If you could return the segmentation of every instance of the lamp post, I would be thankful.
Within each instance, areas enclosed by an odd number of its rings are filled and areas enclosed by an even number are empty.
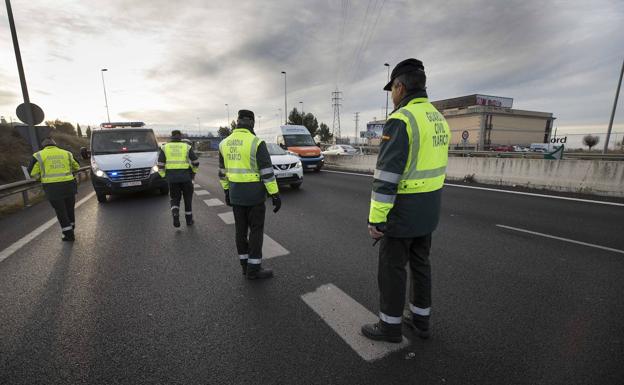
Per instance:
[[[389,91],[386,91],[386,99],[385,118],[387,122],[388,114],[388,107]],[[387,76],[387,82],[389,82],[390,78],[390,66],[388,63],[384,63],[384,66],[386,66],[388,75]]]
[[[103,69],[101,69],[101,73],[103,86],[105,101],[105,103],[107,114],[108,123],[110,123],[109,107],[108,106],[107,99],[107,95],[105,85],[104,76],[104,72],[105,72],[109,71],[105,68]]]
[[[225,103],[226,108],[227,112],[227,118],[226,127],[229,127],[230,123],[229,112],[229,104],[227,103]]]
[[[603,155],[607,153],[611,134],[613,123],[618,102],[618,99],[623,78],[624,74],[624,62],[623,62],[615,97],[611,115],[610,118],[607,134],[603,151]],[[624,143],[624,138],[623,141]]]
[[[301,104],[301,125],[304,125],[304,108],[303,101],[299,101],[299,104]]]
[[[284,74],[284,88],[285,92],[284,99],[285,106],[284,111],[284,117],[285,115],[284,124],[286,125],[288,121],[288,117],[287,116],[288,112],[287,103],[287,75],[285,71],[281,71],[282,74]]]

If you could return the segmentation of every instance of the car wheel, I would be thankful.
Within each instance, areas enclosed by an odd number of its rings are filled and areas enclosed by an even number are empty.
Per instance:
[[[107,201],[107,195],[103,193],[97,193],[96,191],[96,197],[98,202],[101,203],[106,203]]]
[[[290,184],[290,187],[293,189],[299,189],[301,187],[302,183],[301,181],[300,183],[296,183]]]

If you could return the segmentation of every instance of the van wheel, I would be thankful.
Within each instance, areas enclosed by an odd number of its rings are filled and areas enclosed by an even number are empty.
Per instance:
[[[103,193],[97,193],[96,191],[96,197],[98,202],[101,203],[106,203],[107,201],[107,195]]]
[[[164,186],[164,187],[159,188],[159,191],[161,195],[165,195],[169,194],[169,188],[168,186]]]
[[[296,190],[300,188],[302,184],[303,183],[292,183],[294,184],[290,184],[290,186],[291,188]]]

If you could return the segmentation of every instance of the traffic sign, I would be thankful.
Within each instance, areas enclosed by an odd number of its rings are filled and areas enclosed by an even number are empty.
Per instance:
[[[462,138],[464,141],[468,139],[469,135],[469,132],[466,130],[465,129],[462,133]]]
[[[33,123],[32,121],[33,126],[41,123],[44,119],[44,113],[42,109],[34,103],[30,103],[32,113]],[[17,117],[24,123],[28,125],[27,110],[26,103],[22,103],[17,107],[16,112]]]

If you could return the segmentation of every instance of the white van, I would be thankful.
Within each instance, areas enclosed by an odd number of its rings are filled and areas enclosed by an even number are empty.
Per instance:
[[[275,143],[266,143],[267,148],[273,165],[273,169],[278,185],[289,185],[294,189],[300,188],[303,182],[303,170],[302,163],[297,155],[292,155]]]
[[[324,157],[321,153],[320,149],[316,144],[310,133],[306,127],[301,125],[281,125],[283,126],[260,129],[255,134],[260,138],[264,140],[268,143],[277,143],[280,147],[298,155],[302,163],[304,170],[320,171],[324,163]]]
[[[162,194],[168,194],[168,186],[166,180],[160,177],[157,164],[159,149],[157,141],[152,129],[143,128],[144,122],[131,122],[127,123],[103,123],[100,130],[94,130],[91,135],[91,149],[81,148],[82,157],[91,160],[91,180],[99,203],[106,202],[107,196],[131,192],[150,190],[158,190]]]

